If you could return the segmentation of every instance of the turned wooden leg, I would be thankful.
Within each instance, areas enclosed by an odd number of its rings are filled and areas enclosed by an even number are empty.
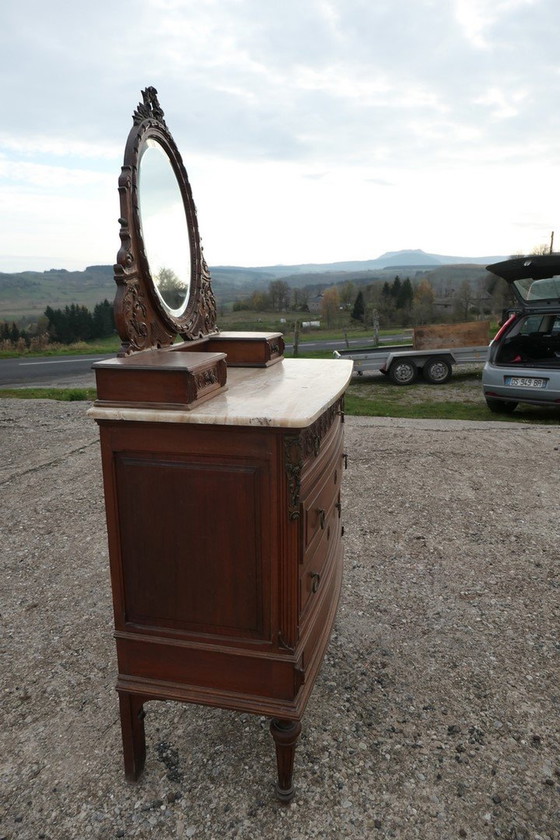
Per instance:
[[[301,730],[301,723],[297,721],[272,719],[270,730],[275,743],[278,774],[278,781],[276,787],[276,792],[279,799],[286,803],[292,801],[294,794],[294,788],[292,783],[295,749]]]
[[[129,693],[119,692],[120,714],[123,745],[125,775],[128,781],[136,781],[142,772],[145,761],[145,739],[143,699]]]

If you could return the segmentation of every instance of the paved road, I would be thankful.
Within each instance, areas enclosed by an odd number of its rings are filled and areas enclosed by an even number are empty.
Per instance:
[[[114,354],[87,356],[26,357],[6,359],[0,359],[0,387],[49,387],[78,385],[82,387],[95,385],[94,375],[91,369],[93,363],[102,359],[113,358]],[[344,340],[318,340],[300,344],[300,352],[342,349],[346,347]],[[369,335],[359,339],[353,339],[349,341],[350,346],[367,346],[370,340]],[[405,340],[408,336],[394,335],[381,340],[390,343]],[[286,344],[286,354],[291,354],[293,344]]]
[[[91,378],[91,387],[94,387],[94,375],[90,368],[94,362],[106,358],[111,358],[114,354],[86,356],[82,355],[49,357],[27,357],[4,359],[0,359],[0,387],[31,387],[35,386],[46,387],[61,385],[70,385],[78,380],[80,385],[88,384],[82,380]]]

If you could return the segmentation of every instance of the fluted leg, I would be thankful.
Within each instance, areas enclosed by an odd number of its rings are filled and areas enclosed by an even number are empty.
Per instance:
[[[275,743],[278,774],[278,779],[276,790],[278,798],[283,802],[289,802],[293,799],[294,791],[292,780],[296,745],[301,731],[301,723],[297,721],[273,719],[270,726],[270,730]]]

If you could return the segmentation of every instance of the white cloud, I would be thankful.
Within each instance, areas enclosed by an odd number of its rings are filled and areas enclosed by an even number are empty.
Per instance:
[[[246,0],[101,0],[93,4],[68,4],[63,0],[21,0],[2,9],[0,32],[0,79],[11,98],[0,133],[0,232],[3,255],[67,254],[68,262],[112,262],[118,246],[116,185],[130,118],[144,85],[154,84],[189,171],[210,262],[259,263],[364,258],[406,246],[473,256],[487,249],[494,253],[515,251],[543,225],[545,239],[559,216],[554,200],[560,176],[557,45],[560,37],[560,21],[555,0],[286,0],[281,3]],[[69,217],[74,235],[67,235]]]
[[[105,186],[108,182],[108,174],[95,172],[89,170],[75,168],[71,169],[60,166],[52,166],[24,161],[12,161],[5,159],[0,159],[0,179],[5,179],[6,182],[16,182],[23,186],[30,185],[62,193],[70,186],[78,194],[80,190],[88,189],[97,185]]]
[[[491,118],[500,120],[517,116],[521,111],[524,101],[527,97],[527,92],[524,90],[509,92],[502,90],[496,87],[492,87],[482,95],[474,100],[475,104],[481,104],[489,107],[491,111]]]
[[[502,21],[521,8],[534,6],[540,0],[455,0],[455,14],[466,38],[476,48],[488,50],[493,47],[493,37],[499,36],[499,26]]]
[[[114,160],[122,157],[122,150],[121,145],[113,145],[68,139],[68,138],[45,135],[17,136],[0,132],[0,148],[12,153],[17,153],[22,156],[31,157],[51,156],[62,158],[70,158],[96,160],[100,159],[107,160]]]

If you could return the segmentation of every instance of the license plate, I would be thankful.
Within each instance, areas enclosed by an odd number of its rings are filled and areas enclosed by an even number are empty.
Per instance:
[[[547,383],[546,379],[541,378],[521,377],[512,376],[508,377],[505,377],[505,384],[516,387],[539,388],[545,388]]]

